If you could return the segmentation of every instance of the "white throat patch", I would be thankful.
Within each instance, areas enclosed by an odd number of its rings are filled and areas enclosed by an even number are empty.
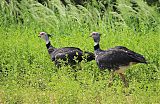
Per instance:
[[[98,42],[94,42],[94,46],[98,45],[99,43]]]

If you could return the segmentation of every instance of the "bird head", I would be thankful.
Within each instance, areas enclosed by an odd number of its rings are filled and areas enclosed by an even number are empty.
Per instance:
[[[100,39],[100,33],[96,32],[92,32],[90,35],[90,37],[92,37],[93,38],[95,43],[99,43]]]
[[[47,44],[49,42],[49,38],[51,35],[44,32],[40,32],[38,37],[39,37],[46,41]]]

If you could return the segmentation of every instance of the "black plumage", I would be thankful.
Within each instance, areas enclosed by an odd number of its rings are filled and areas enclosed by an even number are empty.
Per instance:
[[[95,59],[99,68],[103,70],[104,69],[109,69],[111,71],[119,73],[119,74],[127,87],[128,85],[123,74],[126,68],[131,65],[139,63],[147,63],[144,57],[144,56],[141,55],[128,49],[128,48],[121,46],[117,46],[113,48],[111,48],[107,50],[101,50],[99,46],[100,36],[98,32],[94,32],[90,35],[93,37],[95,43],[94,47],[95,55]],[[112,78],[111,79],[112,81]]]
[[[130,50],[125,47],[120,46],[116,46],[118,47],[111,48],[105,51],[98,49],[100,50],[96,50],[95,55],[96,53],[96,61],[98,65],[101,69],[111,69],[115,70],[115,71],[119,69],[119,67],[127,66],[131,64],[132,63],[146,63],[146,62],[145,58],[141,55]]]
[[[39,36],[45,40],[46,42],[46,46],[48,50],[48,52],[52,60],[53,61],[54,61],[56,66],[59,67],[63,65],[70,65],[72,66],[82,61],[82,60],[87,61],[91,61],[95,59],[94,54],[90,52],[87,52],[83,51],[80,49],[76,47],[70,47],[56,48],[51,45],[50,40],[49,42],[48,34],[44,32],[41,32]]]

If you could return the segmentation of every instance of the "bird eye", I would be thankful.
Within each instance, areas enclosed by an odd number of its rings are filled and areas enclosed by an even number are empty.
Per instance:
[[[40,35],[44,35],[45,34],[41,32]]]

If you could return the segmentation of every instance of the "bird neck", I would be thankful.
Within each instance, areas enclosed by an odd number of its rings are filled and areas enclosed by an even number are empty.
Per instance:
[[[94,45],[94,50],[96,50],[100,49],[99,43],[97,42],[95,42]]]
[[[50,41],[48,40],[46,40],[46,44],[50,43]]]
[[[50,42],[48,37],[45,38],[46,44],[47,44],[51,43]]]
[[[46,41],[46,44],[47,50],[51,45],[50,41]]]
[[[41,37],[46,43],[47,44],[50,42],[49,39],[48,35],[45,35]]]

